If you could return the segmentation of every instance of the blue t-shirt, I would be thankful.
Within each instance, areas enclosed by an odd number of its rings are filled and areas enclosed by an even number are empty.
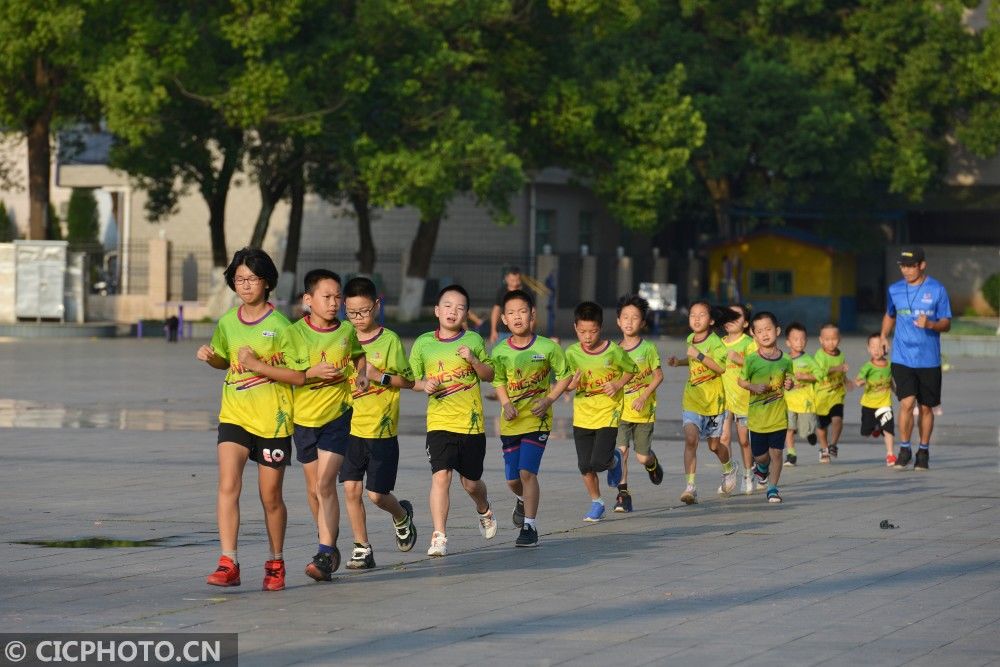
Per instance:
[[[926,315],[929,321],[935,321],[952,318],[949,298],[946,290],[942,284],[930,276],[926,276],[922,284],[910,286],[904,279],[891,285],[888,290],[887,315],[896,319],[891,358],[892,363],[915,368],[933,368],[941,365],[940,346],[940,333],[931,329],[919,328],[914,324],[919,315]]]

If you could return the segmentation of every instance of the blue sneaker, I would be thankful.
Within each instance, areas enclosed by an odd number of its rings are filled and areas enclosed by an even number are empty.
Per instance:
[[[602,503],[597,501],[593,501],[590,510],[585,517],[583,521],[590,522],[599,522],[603,517],[605,513],[605,505]]]
[[[621,451],[616,447],[613,454],[614,460],[613,466],[607,471],[607,483],[608,487],[613,488],[617,487],[622,478],[622,458]]]

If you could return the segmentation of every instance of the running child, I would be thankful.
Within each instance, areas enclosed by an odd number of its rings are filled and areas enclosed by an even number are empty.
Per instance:
[[[657,348],[654,344],[640,336],[649,308],[648,302],[639,296],[627,295],[618,300],[617,323],[623,337],[620,345],[636,365],[638,371],[624,387],[623,411],[617,434],[617,444],[622,460],[622,476],[614,509],[615,513],[633,511],[632,500],[628,490],[628,447],[634,445],[636,458],[644,467],[652,483],[659,486],[663,478],[663,469],[651,447],[652,437],[656,416],[656,391],[664,378]]]
[[[782,457],[788,425],[786,404],[783,398],[784,391],[792,386],[792,361],[776,346],[780,330],[776,317],[771,312],[761,311],[752,318],[752,330],[759,349],[747,357],[738,384],[750,392],[748,411],[748,422],[752,452],[755,460],[754,475],[759,482],[767,484],[767,499],[769,503],[782,503],[778,487],[782,465]]]
[[[862,436],[883,437],[886,449],[885,459],[887,467],[894,467],[896,463],[893,447],[894,428],[891,395],[893,381],[891,364],[885,357],[885,350],[880,333],[874,333],[869,336],[867,346],[870,358],[860,369],[854,381],[855,386],[864,388],[860,401],[862,408],[861,428],[860,432]]]
[[[221,553],[216,571],[206,578],[208,584],[218,586],[239,586],[241,582],[237,545],[240,522],[240,500],[243,472],[248,459],[258,464],[258,484],[270,549],[270,557],[264,565],[263,590],[280,590],[284,588],[285,572],[283,548],[288,513],[282,497],[283,474],[290,457],[292,424],[291,420],[292,402],[289,388],[244,367],[237,358],[240,348],[249,344],[269,365],[282,362],[277,336],[291,325],[267,300],[277,283],[278,272],[270,257],[259,248],[244,248],[236,252],[224,275],[228,285],[242,302],[220,318],[209,344],[198,348],[196,358],[214,368],[227,371],[223,386],[218,430],[217,451],[219,475],[217,495],[217,516]]]
[[[532,334],[532,322],[535,316],[534,300],[526,291],[518,289],[507,292],[501,300],[501,318],[511,335],[497,344],[491,354],[495,372],[493,382],[501,408],[500,432],[507,484],[517,498],[511,519],[520,532],[514,545],[518,547],[534,547],[538,541],[536,520],[540,497],[538,476],[541,460],[548,442],[552,424],[552,406],[571,381],[563,350],[549,338]],[[557,382],[550,386],[550,378],[553,373]]]
[[[741,450],[743,466],[743,479],[742,490],[745,495],[750,495],[754,489],[754,485],[751,468],[753,463],[747,425],[747,416],[749,393],[737,384],[746,356],[757,350],[756,342],[747,334],[750,314],[748,308],[741,304],[730,304],[723,327],[726,333],[722,340],[727,350],[725,372],[722,378],[725,391],[726,413],[720,442],[731,449],[732,434],[735,429]]]
[[[591,499],[591,507],[583,519],[588,522],[598,522],[605,516],[605,503],[601,496],[598,473],[607,470],[607,486],[615,489],[621,480],[622,468],[621,452],[615,447],[624,401],[624,388],[638,370],[631,358],[614,342],[600,338],[604,312],[598,304],[591,302],[581,302],[574,310],[574,328],[579,342],[570,345],[566,352],[566,359],[573,376],[569,388],[575,391],[573,406],[573,430],[579,468],[585,488]]]
[[[698,442],[702,436],[707,440],[709,448],[718,458],[722,465],[723,479],[718,491],[719,495],[728,496],[735,490],[739,471],[737,465],[732,461],[729,447],[720,441],[725,417],[725,392],[722,377],[725,371],[727,352],[726,346],[712,330],[715,323],[710,305],[705,301],[696,301],[689,307],[689,325],[693,332],[687,337],[687,355],[681,360],[672,355],[667,362],[672,367],[689,365],[689,377],[684,389],[682,404],[682,421],[685,438],[684,464],[686,487],[680,498],[688,506],[697,502],[696,474]]]
[[[820,463],[830,463],[832,458],[837,458],[839,440],[843,426],[843,406],[846,394],[847,373],[849,369],[843,353],[839,348],[840,336],[838,327],[832,323],[826,323],[821,328],[819,337],[821,348],[814,355],[819,374],[815,386],[817,425],[817,433],[820,446]]]
[[[785,465],[792,466],[797,465],[797,453],[795,447],[795,434],[804,435],[811,446],[817,443],[816,428],[815,383],[822,375],[812,356],[805,352],[807,344],[807,331],[800,322],[792,322],[786,329],[786,344],[793,367],[792,388],[784,393],[787,410],[788,428],[786,436],[786,458]]]
[[[398,500],[392,493],[397,477],[399,453],[398,435],[400,388],[412,388],[414,381],[402,343],[397,334],[376,323],[376,310],[380,302],[375,285],[369,278],[357,277],[346,282],[344,293],[346,315],[353,325],[365,354],[368,384],[363,390],[357,381],[357,375],[351,377],[353,406],[348,448],[339,475],[344,487],[345,504],[352,529],[354,546],[346,569],[369,569],[375,567],[373,549],[368,539],[362,482],[367,477],[366,487],[369,500],[392,517],[397,548],[404,552],[412,549],[417,538],[412,505],[408,500]]]
[[[307,483],[313,483],[318,504],[315,516],[319,538],[317,552],[305,569],[306,575],[317,581],[330,581],[332,573],[339,568],[341,557],[337,544],[340,516],[337,480],[347,449],[352,418],[351,363],[356,367],[358,376],[355,381],[358,387],[367,387],[365,356],[353,326],[337,319],[342,297],[340,276],[332,271],[316,268],[305,275],[303,302],[309,313],[282,332],[278,339],[285,367],[268,366],[247,346],[240,350],[240,361],[244,366],[277,382],[293,385],[294,440],[297,460],[302,464]],[[312,367],[329,373],[316,378]]]
[[[446,527],[450,506],[450,488],[453,472],[458,472],[463,487],[475,504],[481,533],[484,538],[491,539],[496,535],[497,524],[487,496],[487,488],[482,478],[486,439],[480,381],[492,381],[495,372],[488,361],[483,340],[479,334],[464,329],[469,303],[468,293],[461,285],[453,284],[441,289],[434,311],[439,323],[437,330],[420,335],[412,347],[409,361],[415,379],[414,390],[428,394],[426,450],[433,474],[429,500],[433,529],[428,555],[438,557],[447,555]]]

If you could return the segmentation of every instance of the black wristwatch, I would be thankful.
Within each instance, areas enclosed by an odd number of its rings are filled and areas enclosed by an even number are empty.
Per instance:
[[[380,379],[379,383],[383,386],[389,386],[391,382],[391,376],[387,373],[383,373]]]
[[[705,354],[701,352],[699,352],[696,358],[699,362],[703,362],[705,358]]]

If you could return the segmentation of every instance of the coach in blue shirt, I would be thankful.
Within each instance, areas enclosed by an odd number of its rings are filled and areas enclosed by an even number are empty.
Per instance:
[[[913,408],[915,403],[919,405],[919,445],[913,469],[923,471],[928,470],[929,444],[934,422],[933,408],[940,405],[941,373],[940,334],[950,330],[952,315],[947,291],[941,283],[926,274],[925,252],[919,247],[903,247],[897,259],[903,278],[888,288],[887,311],[884,316],[881,331],[882,345],[888,348],[888,335],[895,329],[891,358],[893,379],[899,403],[900,448],[895,467],[904,469],[911,459],[910,439],[913,428]]]

